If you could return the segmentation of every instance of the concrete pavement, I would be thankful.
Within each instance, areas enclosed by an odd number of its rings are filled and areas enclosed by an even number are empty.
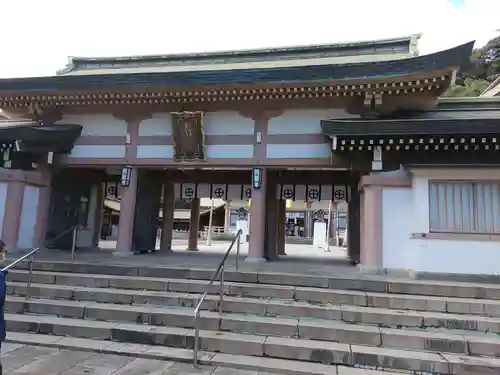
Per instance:
[[[157,360],[88,352],[84,351],[64,350],[55,348],[6,343],[2,345],[2,353],[0,358],[3,364],[4,375],[128,375],[187,375],[191,374],[208,375],[274,375],[274,374],[245,370],[241,370],[210,366],[202,366],[198,369],[194,369],[191,364]]]
[[[99,249],[76,249],[75,263],[100,264],[108,264],[137,266],[174,267],[198,269],[215,269],[231,243],[227,241],[214,241],[212,246],[207,246],[204,242],[200,242],[198,252],[186,251],[187,240],[173,240],[172,252],[165,253],[159,252],[155,253],[130,255],[126,257],[119,257],[113,256],[116,246],[116,241],[101,241]],[[249,263],[243,261],[248,252],[248,244],[242,244],[240,256],[240,270],[250,272],[264,272],[287,273],[322,276],[355,276],[359,274],[358,269],[350,264],[344,248],[330,246],[330,252],[326,252],[321,248],[315,248],[310,245],[294,244],[287,244],[286,249],[288,255],[279,257],[279,260],[267,262]],[[71,251],[48,249],[43,249],[37,253],[36,260],[53,261],[71,261]],[[226,263],[226,270],[234,270],[236,262],[236,249],[233,250]],[[7,254],[8,261],[12,261],[22,254]]]

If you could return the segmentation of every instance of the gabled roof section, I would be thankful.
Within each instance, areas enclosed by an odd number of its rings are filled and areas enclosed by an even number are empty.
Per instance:
[[[470,98],[442,98],[436,108],[428,111],[402,112],[395,114],[388,118],[373,119],[355,118],[325,120],[320,123],[325,136],[363,136],[372,135],[379,136],[437,134],[443,135],[464,134],[500,134],[500,129],[497,124],[500,117],[500,98],[489,98],[474,97]]]
[[[61,124],[45,126],[41,126],[33,122],[30,123],[26,122],[21,123],[13,122],[0,127],[0,143],[21,142],[21,151],[33,151],[27,146],[27,150],[23,149],[22,144],[31,145],[36,145],[35,149],[41,149],[40,145],[50,144],[51,148],[47,151],[60,152],[68,152],[72,148],[74,143],[81,134],[82,130],[82,125],[66,124]]]
[[[214,52],[139,56],[111,57],[70,57],[68,65],[56,74],[64,75],[154,72],[228,69],[258,68],[279,66],[283,67],[340,63],[348,63],[376,61],[418,56],[418,42],[420,38],[420,33],[408,36],[378,40],[299,46]]]

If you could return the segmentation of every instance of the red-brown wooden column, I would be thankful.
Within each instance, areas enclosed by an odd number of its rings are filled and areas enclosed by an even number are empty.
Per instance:
[[[267,178],[268,171],[264,167],[266,160],[268,129],[269,119],[283,114],[283,111],[277,110],[265,110],[260,112],[248,113],[240,112],[242,116],[253,118],[254,122],[254,158],[254,168],[262,168],[262,182],[260,188],[252,188],[251,203],[251,208],[249,224],[250,230],[248,255],[246,261],[267,261],[264,257],[266,244],[266,220],[269,220],[266,216]]]
[[[5,206],[3,218],[2,233],[2,239],[6,246],[7,250],[16,250],[18,240],[24,194],[25,183],[20,181],[9,181],[5,201]]]
[[[37,209],[37,215],[35,227],[34,241],[33,246],[36,247],[44,248],[46,243],[47,229],[52,189],[52,171],[49,166],[43,166],[41,170],[43,186],[40,186],[38,202]]]
[[[285,222],[286,224],[286,200],[279,200],[278,203],[277,221],[278,225],[277,246],[277,255],[286,255],[285,249],[286,237]]]
[[[128,187],[121,187],[121,196],[120,213],[119,220],[117,246],[114,255],[121,256],[126,256],[132,254],[132,242],[134,226],[135,211],[138,177],[138,168],[132,168],[130,183]]]
[[[187,251],[198,251],[198,234],[199,230],[200,212],[200,198],[195,198],[191,200],[190,221],[190,227],[188,244]]]
[[[267,171],[263,169],[261,187],[257,189],[252,187],[251,200],[250,230],[249,241],[249,248],[248,255],[246,259],[248,261],[265,261],[264,254],[265,245],[266,217],[266,193]]]
[[[276,180],[275,176],[268,176],[270,177],[267,182],[268,187],[267,192],[267,196],[266,207],[267,213],[266,218],[267,230],[266,237],[267,235],[266,258],[269,260],[277,259],[277,244],[278,236],[277,238],[278,224],[278,204],[279,202],[276,197]]]
[[[163,191],[163,205],[162,209],[163,215],[163,222],[161,239],[160,252],[168,252],[172,250],[172,240],[173,232],[175,195],[174,190],[174,185],[169,179],[165,181]]]

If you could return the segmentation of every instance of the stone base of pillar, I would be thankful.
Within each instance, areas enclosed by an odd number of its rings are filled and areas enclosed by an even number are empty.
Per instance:
[[[160,248],[157,252],[161,254],[164,253],[173,253],[174,251],[170,248],[166,249],[162,249]]]
[[[199,249],[193,249],[187,248],[186,251],[195,252],[199,251]]]
[[[275,261],[279,260],[279,256],[276,254],[272,254],[268,255],[265,259],[269,261]]]
[[[134,252],[130,251],[115,251],[111,254],[116,257],[122,257],[120,258],[128,257],[134,255]]]
[[[260,258],[262,257],[257,258],[253,257],[246,257],[244,261],[248,263],[263,263],[267,262],[267,259],[265,258]]]

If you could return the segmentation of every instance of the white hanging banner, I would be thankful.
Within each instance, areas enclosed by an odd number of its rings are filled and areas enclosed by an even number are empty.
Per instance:
[[[347,201],[347,189],[346,185],[334,185],[334,190],[332,200],[335,202],[343,202]]]
[[[295,185],[291,184],[278,184],[277,187],[277,198],[283,200],[295,200]]]
[[[317,201],[321,200],[321,193],[322,193],[321,189],[321,185],[306,185],[306,197],[307,201]]]
[[[174,188],[175,190],[175,194],[176,198],[187,199],[191,199],[196,198],[196,184],[192,183],[183,183],[181,184],[176,184]]]
[[[230,200],[240,200],[241,198],[241,185],[229,184],[231,185],[227,185],[227,199]]]
[[[211,198],[210,193],[211,189],[211,185],[209,184],[203,183],[199,183],[201,184],[197,184],[197,188],[196,193],[197,193],[196,198]]]
[[[252,191],[252,186],[250,185],[241,185],[240,198],[242,200],[243,200],[247,201],[251,199]]]
[[[212,184],[211,187],[210,198],[213,199],[220,199],[227,200],[227,193],[228,185],[226,184]]]

